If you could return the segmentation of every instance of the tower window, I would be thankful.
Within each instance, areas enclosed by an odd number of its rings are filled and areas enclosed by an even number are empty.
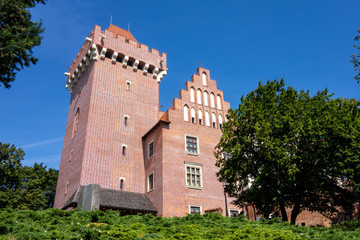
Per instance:
[[[71,162],[73,157],[73,148],[70,152],[69,162]]]
[[[148,184],[147,188],[148,186],[147,190],[148,192],[153,190],[154,186],[154,174],[152,171],[152,173],[148,175]]]
[[[219,115],[219,125],[220,129],[222,129],[223,123],[222,115]]]
[[[213,128],[216,128],[216,117],[215,113],[212,113],[212,124]]]
[[[131,83],[132,82],[128,81],[126,83],[126,90],[130,90],[130,87]]]
[[[200,108],[198,111],[198,117],[200,126],[201,125],[203,124],[202,121],[202,111]]]
[[[198,165],[187,164],[185,165],[186,169],[186,186],[192,188],[200,188],[202,187],[201,174],[202,174],[201,169],[202,167]]]
[[[198,89],[197,92],[197,103],[200,104],[202,103],[201,98],[202,100],[202,94],[200,89]]]
[[[192,86],[190,89],[190,100],[191,102],[195,102],[195,90]]]
[[[125,156],[126,156],[126,150],[127,146],[123,144],[122,147],[122,155]]]
[[[188,107],[186,104],[184,107],[184,121],[188,121]]]
[[[148,146],[148,156],[149,158],[153,156],[154,154],[154,144],[152,141]]]
[[[76,134],[78,129],[79,118],[80,110],[78,107],[74,117],[73,127],[73,131],[72,136],[73,138]]]
[[[124,116],[124,125],[127,126],[128,122],[129,116],[125,115]]]
[[[202,74],[202,81],[204,86],[207,86],[207,75],[204,71]]]
[[[120,190],[123,190],[124,188],[124,184],[125,178],[120,178],[120,187],[119,185]]]
[[[215,97],[214,93],[211,93],[210,96],[210,103],[212,108],[215,108]]]

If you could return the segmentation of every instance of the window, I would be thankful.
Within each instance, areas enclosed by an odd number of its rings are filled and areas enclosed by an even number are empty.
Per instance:
[[[124,116],[124,125],[127,126],[128,122],[129,116],[125,115]]]
[[[191,122],[194,123],[195,123],[195,114],[196,116],[195,109],[193,108],[191,108]]]
[[[215,108],[215,103],[214,100],[215,102],[215,97],[214,93],[211,93],[210,96],[210,103],[212,108]]]
[[[69,162],[71,162],[73,157],[73,148],[70,152]]]
[[[200,108],[198,111],[198,117],[200,126],[201,125],[203,124],[202,121],[202,111]]]
[[[119,189],[122,190],[124,189],[124,184],[125,178],[122,178],[121,176],[120,180],[120,184]]]
[[[186,186],[189,187],[200,188],[202,187],[201,174],[201,166],[199,165],[193,165],[187,164],[185,165],[186,169]]]
[[[186,104],[184,107],[184,121],[188,121],[188,107]]]
[[[126,84],[126,90],[130,90],[130,86],[131,82],[129,81],[127,81]]]
[[[205,91],[204,94],[204,105],[207,106],[208,106],[208,92]]]
[[[221,110],[221,96],[219,95],[217,95],[217,108]]]
[[[73,137],[76,135],[78,127],[79,119],[80,110],[78,107],[74,117],[73,127],[73,131],[72,136]]]
[[[204,86],[207,86],[207,75],[204,71],[202,74],[202,82]]]
[[[148,179],[147,183],[148,181],[147,190],[148,192],[153,190],[154,186],[154,176],[153,171],[149,176],[148,174],[148,178],[147,181]]]
[[[197,154],[198,152],[197,142],[197,138],[195,137],[186,136],[186,150],[188,153],[192,153]]]
[[[192,86],[190,89],[190,100],[191,102],[195,102],[195,90]]]
[[[201,207],[199,206],[191,206],[189,207],[190,209],[190,214],[193,214],[191,215],[196,214],[201,214]]]
[[[63,194],[67,195],[68,188],[69,182],[67,180],[65,188],[65,193]]]
[[[202,96],[201,91],[199,88],[197,91],[197,103],[200,104],[202,103],[201,98]]]
[[[122,155],[125,156],[126,155],[126,151],[127,145],[123,144],[122,147]]]
[[[231,217],[235,217],[239,216],[239,210],[234,210],[230,209],[229,212],[230,213],[229,216]]]
[[[219,126],[221,130],[222,128],[223,122],[222,115],[219,115]]]
[[[212,113],[212,124],[213,128],[216,128],[216,117],[215,113]]]
[[[152,141],[148,146],[148,156],[149,158],[153,156],[154,154],[154,144]]]
[[[209,114],[206,110],[205,115],[205,120],[206,126],[210,126],[210,123]]]

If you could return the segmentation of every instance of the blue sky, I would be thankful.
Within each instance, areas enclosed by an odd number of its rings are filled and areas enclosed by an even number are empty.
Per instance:
[[[227,1],[126,1],[88,1],[64,0],[60,1],[50,1],[31,10],[34,20],[42,19],[43,25],[46,29],[41,46],[34,49],[34,53],[39,59],[38,63],[19,72],[10,90],[0,87],[0,100],[2,104],[2,113],[0,119],[0,141],[22,147],[26,154],[23,164],[32,166],[34,162],[42,162],[49,167],[59,168],[62,147],[70,98],[70,94],[65,88],[65,79],[64,75],[88,35],[96,24],[104,29],[108,27],[111,15],[113,24],[126,29],[130,22],[130,31],[138,41],[168,54],[168,74],[160,84],[160,105],[164,105],[163,111],[170,107],[173,98],[178,96],[179,91],[195,72],[200,63],[211,72],[211,78],[217,80],[218,89],[223,90],[225,100],[230,102],[232,108],[237,108],[241,96],[256,88],[260,80],[265,81],[271,79],[284,77],[286,83],[298,89],[308,89],[313,93],[326,87],[338,97],[359,98],[360,86],[352,79],[355,73],[349,59],[355,51],[353,47],[356,30],[360,28],[360,1],[351,0],[341,1],[321,0],[313,1],[266,1],[249,0]]]

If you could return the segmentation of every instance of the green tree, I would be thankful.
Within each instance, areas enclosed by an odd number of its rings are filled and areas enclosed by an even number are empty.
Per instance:
[[[355,74],[354,78],[359,84],[360,78],[360,45],[358,45],[354,44],[353,47],[356,48],[357,52],[357,54],[353,54],[351,57],[351,58],[350,62],[353,63],[354,67],[354,71],[356,71],[356,76]],[[355,41],[359,41],[360,37],[360,30],[357,30],[358,35],[354,38]]]
[[[0,141],[0,208],[29,209],[36,210],[45,209],[53,206],[54,199],[58,174],[58,171],[51,168],[47,169],[42,163],[40,164],[35,163],[33,167],[23,166],[22,167],[21,162],[24,158],[25,153],[21,149],[17,149],[14,145],[10,146],[10,144],[2,144]]]
[[[333,217],[339,206],[350,208],[357,199],[357,192],[359,188],[360,159],[359,155],[360,145],[360,102],[353,99],[332,99],[327,90],[319,91],[315,96],[310,96],[308,91],[297,91],[291,87],[286,88],[283,80],[268,81],[265,85],[260,82],[257,89],[242,97],[238,109],[234,110],[230,109],[227,116],[228,122],[223,125],[223,135],[216,149],[217,165],[220,169],[218,175],[221,180],[225,180],[230,184],[225,188],[229,195],[237,198],[235,203],[239,205],[252,204],[265,216],[271,213],[280,211],[284,221],[287,221],[286,208],[291,208],[291,223],[295,223],[298,214],[304,210],[317,211],[329,217]],[[232,153],[230,158],[224,156],[223,152]]]
[[[10,82],[14,81],[17,72],[25,66],[30,66],[30,63],[35,64],[38,59],[33,56],[33,47],[40,45],[42,37],[40,35],[44,30],[41,25],[41,20],[39,23],[31,21],[31,15],[28,9],[33,7],[39,3],[45,4],[45,0],[1,0],[0,4],[0,80],[4,85],[6,89],[11,87]]]

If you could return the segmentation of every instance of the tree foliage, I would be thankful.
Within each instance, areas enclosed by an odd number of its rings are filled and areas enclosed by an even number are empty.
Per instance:
[[[267,216],[272,212],[281,212],[283,220],[287,220],[285,208],[291,208],[291,222],[295,223],[297,215],[303,210],[318,211],[331,218],[338,210],[339,205],[349,209],[357,198],[360,180],[359,176],[360,162],[359,152],[360,148],[360,102],[353,99],[331,99],[332,95],[326,90],[317,92],[315,96],[310,96],[309,91],[297,91],[291,87],[286,87],[283,80],[268,81],[265,85],[260,82],[257,89],[242,97],[238,109],[230,109],[227,117],[228,121],[223,127],[223,135],[216,149],[217,164],[220,168],[218,176],[229,183],[226,190],[230,195],[237,198],[236,204],[240,205],[249,204],[255,205],[259,212]],[[223,152],[231,153],[231,158],[224,158]]]
[[[38,59],[33,56],[33,47],[40,45],[42,37],[40,35],[44,30],[41,25],[41,20],[39,23],[31,21],[31,15],[28,9],[33,7],[39,3],[45,4],[45,0],[1,0],[0,4],[0,80],[4,85],[6,89],[11,87],[10,82],[14,81],[17,72],[25,66],[30,66],[30,63],[35,64]]]
[[[353,63],[354,67],[354,71],[356,71],[356,76],[355,74],[354,78],[359,84],[360,78],[360,45],[358,45],[354,44],[353,46],[357,51],[357,53],[352,55],[351,58],[350,62]],[[359,41],[360,37],[360,30],[357,30],[358,35],[354,38],[355,41]]]
[[[10,146],[10,144],[2,144],[0,141],[0,208],[29,209],[35,210],[48,208],[53,206],[56,186],[58,171],[53,169],[47,169],[42,163],[40,164],[35,163],[33,167],[22,166],[21,162],[24,158],[25,153],[21,149],[17,149],[14,145]]]

